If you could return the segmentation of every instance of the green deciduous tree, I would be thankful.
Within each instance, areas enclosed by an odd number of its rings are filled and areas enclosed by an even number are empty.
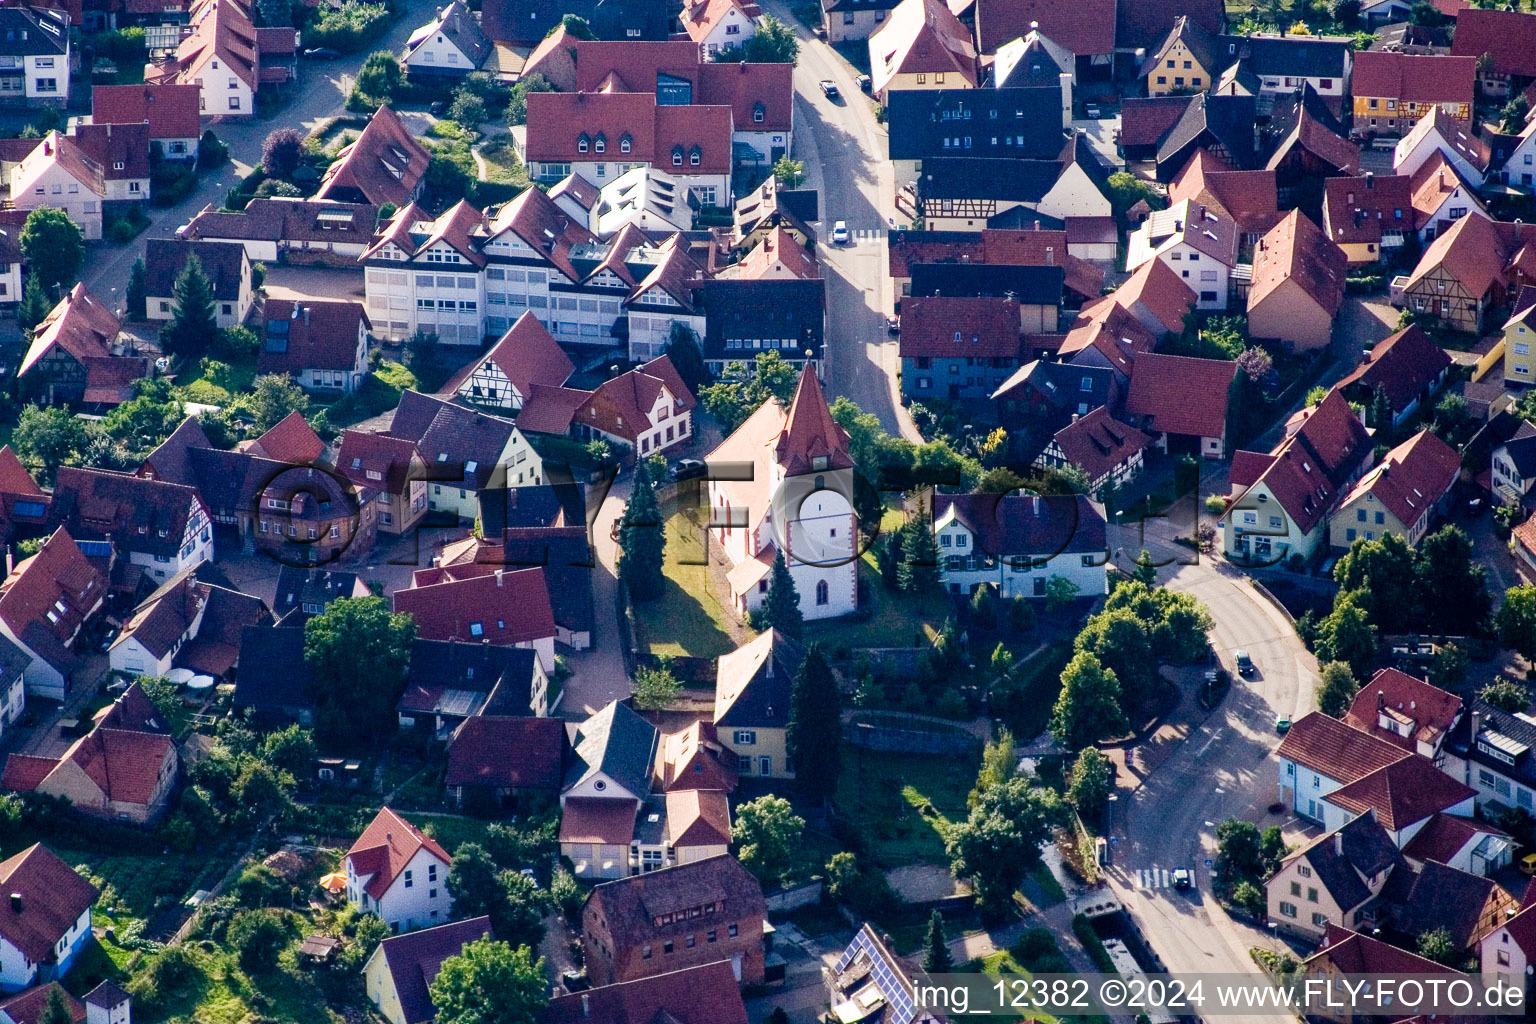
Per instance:
[[[1465,954],[1459,951],[1451,933],[1445,926],[1419,933],[1416,940],[1416,950],[1419,955],[1447,966],[1456,966],[1458,959],[1465,959]]]
[[[769,589],[756,621],[758,627],[762,629],[777,629],[797,641],[803,634],[803,614],[800,608],[800,597],[782,551],[776,551],[774,561],[769,574]]]
[[[78,464],[82,453],[87,449],[91,433],[86,421],[75,416],[66,409],[57,406],[43,407],[28,405],[21,412],[10,443],[19,458],[31,469],[39,471],[40,483],[50,486],[60,466]]]
[[[45,206],[30,211],[21,232],[19,242],[28,270],[28,275],[37,279],[51,297],[58,297],[78,280],[84,259],[84,240],[80,229],[63,210]]]
[[[723,62],[746,61],[750,63],[796,63],[799,50],[799,43],[790,27],[770,13],[758,19],[753,36],[739,47],[730,47],[716,53],[715,60]]]
[[[698,337],[692,329],[682,322],[673,322],[666,352],[675,369],[687,388],[696,394],[701,386],[707,382],[709,376],[702,354]]]
[[[648,466],[644,460],[638,460],[636,466],[630,499],[622,517],[619,538],[619,575],[634,601],[648,601],[660,596],[665,586],[664,566],[665,534],[662,526],[658,504]]]
[[[1040,859],[1040,849],[1062,817],[1062,804],[1053,791],[1033,788],[1027,779],[1015,778],[984,791],[965,821],[950,828],[945,841],[953,875],[973,880],[979,905],[987,916],[998,916],[1006,909],[1017,886]]]
[[[1339,600],[1332,611],[1319,625],[1316,646],[1319,659],[1347,663],[1356,678],[1369,678],[1376,654],[1376,629],[1370,622],[1368,614],[1357,600]]]
[[[1108,758],[1095,747],[1087,747],[1081,751],[1073,765],[1069,776],[1068,795],[1082,816],[1091,820],[1103,812],[1113,787],[1113,768]]]
[[[746,868],[762,881],[780,881],[793,869],[800,848],[805,822],[794,813],[789,802],[781,797],[766,795],[738,806],[732,829],[732,838],[737,857]]]
[[[311,771],[316,753],[313,733],[297,724],[293,724],[264,736],[262,743],[262,757],[280,771],[286,771],[296,779],[307,777]]]
[[[1047,609],[1058,610],[1077,598],[1079,589],[1077,585],[1065,577],[1058,575],[1053,575],[1046,581],[1045,594]]]
[[[1424,625],[1429,631],[1449,635],[1468,635],[1476,631],[1488,616],[1490,605],[1485,569],[1476,559],[1470,539],[1459,526],[1446,525],[1423,539],[1417,548],[1415,566],[1420,589],[1418,603],[1428,611],[1429,619]]]
[[[786,752],[795,765],[796,783],[812,796],[825,802],[835,794],[840,769],[841,721],[841,695],[837,679],[819,644],[812,643],[808,648],[792,684],[786,742]]]
[[[1136,559],[1132,573],[1132,579],[1141,583],[1149,589],[1155,587],[1157,567],[1149,551],[1143,547]]]
[[[316,725],[320,736],[344,743],[371,741],[395,728],[395,706],[403,692],[406,668],[417,629],[410,615],[391,613],[387,602],[382,597],[340,598],[305,624],[305,653],[317,706]]]
[[[49,990],[47,999],[42,1012],[36,1020],[36,1024],[74,1024],[74,1020],[65,997],[65,991],[55,983]]]
[[[1123,709],[1120,683],[1114,673],[1103,666],[1095,655],[1080,651],[1068,663],[1061,675],[1062,688],[1054,707],[1050,727],[1055,738],[1069,749],[1079,750],[1107,736],[1122,734],[1129,728]]]
[[[1495,619],[1499,633],[1499,640],[1502,646],[1512,649],[1528,660],[1536,660],[1536,585],[1522,584],[1508,589]]]
[[[750,372],[743,363],[733,362],[728,364],[720,379],[699,391],[700,404],[716,421],[724,433],[732,432],[765,401],[773,397],[787,407],[792,400],[799,377],[799,372],[776,351],[768,351],[757,354]]]
[[[303,155],[304,143],[303,135],[296,129],[290,127],[276,128],[266,136],[262,146],[261,169],[270,178],[291,179]]]
[[[1526,711],[1530,703],[1529,693],[1523,685],[1511,679],[1501,678],[1481,689],[1479,696],[1484,702],[1498,709],[1511,713],[1522,713]]]
[[[1316,693],[1320,712],[1334,718],[1342,718],[1359,689],[1359,684],[1349,665],[1341,661],[1332,661],[1322,666]]]
[[[240,912],[230,922],[227,935],[230,946],[237,953],[241,968],[249,973],[265,972],[275,967],[279,956],[289,937],[289,930],[281,913],[270,909],[258,909]]]
[[[983,748],[981,762],[975,785],[968,797],[968,804],[974,808],[983,793],[1016,777],[1018,773],[1018,759],[1015,753],[1015,739],[1013,733],[1005,727],[999,729],[996,738],[986,743]]]
[[[253,427],[259,433],[267,431],[293,412],[308,413],[309,399],[303,390],[287,374],[267,374],[258,377],[254,380],[248,406],[254,420]]]
[[[519,79],[513,86],[506,113],[507,123],[511,126],[520,126],[526,124],[527,112],[527,96],[531,93],[554,91],[554,87],[541,73],[535,72]]]
[[[1225,877],[1234,882],[1241,880],[1262,881],[1265,873],[1265,860],[1262,833],[1255,823],[1233,817],[1223,821],[1217,826],[1216,833],[1218,844],[1218,870]]]
[[[643,710],[660,710],[669,707],[677,698],[681,684],[667,667],[640,666],[636,670],[634,677],[633,696],[635,706]]]
[[[361,65],[354,81],[354,93],[363,96],[374,105],[387,104],[404,83],[404,72],[399,60],[394,54],[388,51],[378,51],[369,55]]]
[[[805,180],[804,166],[803,162],[794,160],[786,154],[780,157],[773,167],[773,173],[779,185],[789,189],[797,188]]]
[[[1076,651],[1093,653],[1105,668],[1113,672],[1120,684],[1123,704],[1129,716],[1150,693],[1155,676],[1156,663],[1146,625],[1128,608],[1120,608],[1095,615],[1089,619],[1075,640]]]
[[[924,945],[923,970],[931,974],[939,974],[951,972],[954,967],[953,958],[948,949],[943,917],[939,910],[935,909],[931,912],[928,930]]]
[[[526,946],[514,947],[505,942],[481,938],[465,945],[461,953],[444,960],[428,989],[438,1024],[535,1024],[549,1003],[549,986],[545,976],[545,961]]]

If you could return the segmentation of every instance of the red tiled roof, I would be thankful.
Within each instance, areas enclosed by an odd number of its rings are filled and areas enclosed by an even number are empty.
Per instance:
[[[1293,130],[1279,145],[1268,162],[1268,169],[1277,169],[1294,147],[1299,146],[1324,161],[1337,170],[1353,174],[1359,170],[1359,146],[1349,140],[1336,134],[1311,113],[1306,107],[1302,106]]]
[[[732,107],[734,123],[737,131],[789,131],[793,123],[794,89],[792,80],[794,65],[785,63],[710,62],[698,66],[699,88],[696,102],[708,105],[726,105]],[[762,105],[763,120],[756,120],[756,107]]]
[[[971,86],[978,84],[976,51],[969,31],[950,10],[943,0],[904,0],[891,13],[888,19],[869,39],[868,46],[872,68],[872,92],[882,94],[898,74],[954,73]]]
[[[1124,463],[1135,454],[1153,445],[1154,439],[1136,428],[1115,420],[1106,407],[1100,407],[1083,416],[1075,417],[1073,422],[1056,433],[1054,439],[1068,461],[1084,470],[1090,481],[1096,481]]]
[[[596,92],[616,77],[626,87],[621,92],[654,93],[658,72],[691,78],[702,66],[699,47],[688,39],[676,38],[667,40],[577,40],[566,44],[573,50],[576,69],[575,85],[569,91]],[[732,63],[721,66],[731,68],[738,66]],[[535,52],[544,48],[542,42]]]
[[[771,277],[782,277],[784,272],[801,280],[812,280],[821,278],[820,266],[809,250],[799,242],[793,231],[781,224],[770,228],[763,238],[741,261],[730,268],[730,276],[742,279],[753,280]],[[782,272],[774,272],[773,267],[783,267]]]
[[[532,161],[577,162],[596,158],[597,139],[604,139],[606,154],[634,162],[649,162],[660,168],[686,174],[729,174],[732,159],[731,136],[733,120],[731,107],[722,105],[658,106],[654,94],[614,92],[600,93],[548,93],[530,94],[528,108],[528,159]],[[630,139],[630,153],[623,154],[622,139]],[[584,135],[589,149],[583,154],[579,143]],[[674,155],[681,151],[682,164],[674,164]],[[691,162],[695,149],[700,157],[697,166]]]
[[[1436,145],[1443,150],[1448,148],[1471,165],[1480,169],[1487,168],[1491,158],[1491,148],[1466,121],[1460,120],[1446,113],[1437,105],[1424,114],[1399,144],[1397,152],[1412,153],[1427,137],[1436,136]]]
[[[1091,0],[1085,3],[1071,4],[1056,0],[975,0],[975,22],[981,53],[991,54],[1004,44],[1027,34],[1036,22],[1040,33],[1077,56],[1108,54],[1114,51],[1117,13],[1117,0]]]
[[[383,956],[393,984],[403,1020],[409,1024],[433,1021],[437,1010],[430,997],[429,988],[447,957],[459,955],[468,943],[485,938],[494,938],[489,917],[482,916],[384,938],[376,953]]]
[[[628,846],[633,838],[637,806],[632,800],[583,797],[570,797],[563,802],[558,841],[565,843],[595,844]]]
[[[1522,901],[1523,909],[1513,917],[1506,921],[1503,927],[1509,932],[1510,936],[1520,947],[1529,959],[1536,956],[1536,904],[1527,899]],[[1528,885],[1527,896],[1531,892]]]
[[[681,732],[660,734],[658,743],[655,770],[656,786],[663,791],[678,789],[717,789],[728,793],[735,789],[739,779],[733,763],[735,755],[719,743],[714,723],[700,719]]]
[[[1371,937],[1330,924],[1318,951],[1303,961],[1303,970],[1309,973],[1315,972],[1326,964],[1332,964],[1337,971],[1344,974],[1390,974],[1413,975],[1458,973],[1453,969]]]
[[[365,891],[376,900],[381,899],[399,874],[419,851],[425,849],[447,866],[451,859],[440,845],[386,806],[382,808],[348,851],[347,856],[357,876],[372,876],[366,884]]]
[[[1462,698],[1392,667],[1377,671],[1356,695],[1343,719],[1349,725],[1411,750],[1417,741],[1434,743],[1448,732],[1462,709]],[[1395,717],[1401,716],[1411,723],[1408,737],[1379,727],[1380,708]]]
[[[13,449],[8,444],[0,447],[0,495],[8,495],[28,497],[45,497],[44,493],[20,461]]]
[[[1281,217],[1278,207],[1278,189],[1275,170],[1232,170],[1203,148],[1195,153],[1169,186],[1168,192],[1170,203],[1177,203],[1186,199],[1216,207],[1232,219],[1242,232],[1253,234],[1267,232]]]
[[[98,727],[77,743],[63,759],[75,764],[98,786],[106,798],[114,804],[152,805],[160,785],[161,769],[169,756],[174,758],[175,743],[172,737],[163,733]]]
[[[262,316],[263,344],[258,356],[258,373],[299,373],[307,369],[318,369],[362,372],[365,364],[358,357],[360,326],[365,333],[371,325],[362,303],[354,301],[302,301],[268,298],[264,304]],[[272,324],[285,325],[284,333],[274,334]],[[272,454],[278,461],[291,461]]]
[[[446,786],[481,786],[494,788],[558,790],[563,776],[563,754],[567,744],[564,721],[556,718],[477,716],[466,719],[454,734],[447,750]]]
[[[1421,828],[1403,848],[1404,855],[1419,861],[1433,860],[1442,863],[1448,863],[1473,839],[1480,834],[1506,835],[1500,830],[1485,824],[1451,814],[1437,813]]]
[[[774,450],[776,460],[787,478],[812,471],[816,458],[827,457],[826,468],[833,470],[851,468],[852,460],[848,453],[849,435],[833,417],[820,382],[813,367],[808,365],[803,369]]]
[[[901,321],[900,354],[902,358],[963,358],[1016,359],[1020,349],[1020,314],[1017,300],[1007,297],[913,296],[903,300]]]
[[[1324,189],[1324,224],[1332,241],[1338,244],[1380,244],[1384,231],[1408,232],[1415,229],[1411,181],[1406,175],[1367,175],[1356,177],[1336,177],[1326,179]]]
[[[1476,59],[1486,53],[1492,55],[1494,72],[1503,75],[1516,75],[1524,77],[1536,77],[1536,15],[1495,9],[1488,10],[1469,8],[1458,14],[1451,50],[1454,55]]]
[[[1279,756],[1346,785],[1355,782],[1388,765],[1412,755],[1393,745],[1318,712],[1312,712],[1295,721],[1277,750]]]
[[[671,416],[693,410],[697,402],[680,377],[668,356],[664,355],[604,382],[573,411],[574,419],[611,435],[632,440],[654,425],[651,421],[652,410],[664,392],[672,397]]]
[[[1438,150],[1414,172],[1411,181],[1411,203],[1414,209],[1416,229],[1421,230],[1430,225],[1431,219],[1440,212],[1442,206],[1459,190],[1463,196],[1475,203],[1477,190],[1464,180],[1454,164],[1446,156],[1443,150]]]
[[[87,291],[83,283],[78,283],[53,309],[36,328],[32,342],[17,374],[24,375],[56,344],[82,363],[88,358],[112,359],[110,348],[122,329],[120,323],[110,309]]]
[[[575,389],[537,384],[531,386],[529,395],[518,415],[517,426],[525,433],[537,433],[561,435],[568,431],[577,411],[590,397],[591,393]]]
[[[1428,758],[1411,754],[1354,781],[1327,795],[1324,799],[1352,813],[1361,814],[1373,809],[1382,826],[1390,831],[1402,830],[1438,812],[1446,811],[1476,795],[1473,789],[1440,770]]]
[[[720,962],[595,988],[585,992],[555,996],[540,1016],[541,1024],[588,1024],[593,1020],[605,1024],[656,1024],[663,1021],[673,1024],[747,1024],[748,1017],[730,961]]]
[[[259,56],[256,32],[250,13],[235,0],[210,0],[206,3],[194,4],[191,14],[192,32],[183,37],[167,69],[188,84],[193,83],[208,64],[215,58],[222,58],[225,70],[233,73],[254,91],[259,87]]]
[[[413,615],[421,638],[512,645],[554,637],[556,632],[546,579],[542,566],[400,590],[393,594],[394,611]]]
[[[61,763],[59,759],[16,753],[12,753],[7,758],[3,773],[0,777],[0,788],[17,792],[31,792]]]
[[[757,3],[744,3],[739,0],[694,0],[685,3],[680,17],[685,33],[696,42],[702,42],[708,35],[733,8],[739,10],[750,19],[755,19],[761,11]]]
[[[1085,308],[1077,321],[1066,334],[1057,351],[1064,361],[1073,362],[1076,355],[1091,347],[1097,350],[1119,372],[1127,376],[1131,374],[1135,360],[1155,347],[1156,337],[1131,311],[1118,303],[1102,301]]]
[[[49,662],[53,667],[67,673],[77,659],[67,645],[87,615],[104,599],[107,580],[86,558],[65,529],[61,527],[42,544],[37,554],[17,564],[9,577],[0,586],[0,614],[11,630],[33,653]]]
[[[1230,389],[1238,370],[1234,361],[1202,359],[1145,352],[1136,358],[1125,405],[1128,414],[1147,418],[1149,428],[1160,433],[1199,437],[1223,437],[1225,433]]]
[[[293,411],[268,430],[250,443],[246,449],[252,454],[292,465],[311,465],[319,460],[324,451],[324,443],[310,426],[301,413]],[[287,300],[270,300],[279,303]]]
[[[494,363],[526,399],[534,383],[560,387],[574,373],[574,365],[532,311],[524,313],[488,351],[459,370],[437,393],[446,396],[455,394],[476,370],[487,363]]]
[[[1402,411],[1451,366],[1451,358],[1417,325],[1411,325],[1376,344],[1361,363],[1336,385],[1337,390],[1357,386],[1372,392],[1378,387],[1384,388],[1394,411]]]
[[[430,153],[411,133],[398,114],[387,105],[379,108],[357,139],[343,149],[336,160],[327,168],[315,198],[352,200],[357,193],[367,202],[379,205],[388,202],[403,206],[412,198],[430,160]]]
[[[1148,98],[1136,97],[1126,97],[1122,104],[1121,116],[1122,122],[1121,145],[1131,147],[1148,147],[1157,145],[1184,115],[1192,100],[1191,96],[1161,96]]]
[[[1331,317],[1337,313],[1344,296],[1347,258],[1341,249],[1327,238],[1315,224],[1298,210],[1293,210],[1264,236],[1255,255],[1248,303],[1250,309],[1265,301],[1287,281],[1294,281],[1313,302]]]
[[[1095,298],[1102,292],[1104,273],[1090,263],[1068,253],[1068,242],[1065,230],[1024,230],[986,229],[979,232],[947,232],[909,231],[892,233],[888,249],[888,270],[891,277],[908,278],[913,264],[967,262],[984,265],[1039,266],[1058,264],[1066,273],[1066,287],[1083,298]]]
[[[536,252],[540,252],[570,280],[579,280],[583,277],[570,262],[570,251],[573,245],[595,242],[595,237],[562,210],[540,188],[528,188],[501,209],[487,229],[491,237],[509,230]]]
[[[1287,437],[1268,455],[1244,460],[1243,478],[1256,466],[1258,459],[1267,458],[1268,462],[1249,487],[1263,482],[1303,534],[1310,532],[1332,507],[1357,468],[1371,456],[1370,437],[1359,418],[1339,391],[1334,388],[1310,413],[1296,432]]]
[[[55,945],[95,901],[99,893],[97,889],[41,844],[35,844],[0,863],[0,886],[7,895],[21,895],[21,912],[17,912],[12,899],[0,900],[0,935],[35,963],[47,962]]]
[[[1411,526],[1427,513],[1449,490],[1460,470],[1461,460],[1458,453],[1426,428],[1386,454],[1380,463],[1365,475],[1342,501],[1348,505],[1369,493],[1405,526]]]
[[[671,846],[728,846],[731,839],[731,825],[728,801],[725,793],[718,790],[678,789],[665,793],[667,840]]]
[[[1146,262],[1112,293],[1099,301],[1113,301],[1133,312],[1138,302],[1168,333],[1177,333],[1183,329],[1184,317],[1196,303],[1196,293],[1162,260],[1154,259]]]
[[[1387,98],[1424,103],[1465,103],[1470,109],[1474,99],[1476,72],[1476,58],[1471,56],[1416,55],[1374,50],[1361,50],[1355,54],[1351,82],[1353,96]]]
[[[71,1019],[78,1023],[86,1020],[87,1012],[84,1005],[55,981],[33,987],[6,999],[0,1000],[0,1014],[13,1024],[39,1024],[48,1005],[53,990],[57,989],[62,994]]]

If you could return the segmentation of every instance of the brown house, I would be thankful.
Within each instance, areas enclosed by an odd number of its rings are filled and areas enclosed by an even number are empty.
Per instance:
[[[589,977],[594,985],[606,985],[659,975],[727,959],[737,980],[745,984],[760,984],[765,978],[764,924],[767,910],[759,883],[735,858],[723,855],[608,882],[594,887],[584,907],[582,940]]]
[[[1330,342],[1332,325],[1344,298],[1347,257],[1312,221],[1294,209],[1261,239],[1253,263],[1252,282],[1248,297],[1248,319],[1250,335],[1257,338],[1278,339],[1293,348],[1304,350],[1326,347]]]
[[[402,534],[415,527],[427,510],[426,465],[414,443],[405,439],[347,429],[343,433],[337,459],[337,469],[360,490],[376,491],[378,529],[389,534]]]

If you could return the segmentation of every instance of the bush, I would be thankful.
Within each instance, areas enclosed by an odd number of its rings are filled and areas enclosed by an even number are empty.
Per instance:
[[[151,958],[148,963],[128,984],[129,992],[147,1006],[160,1005],[191,986],[198,975],[199,971],[188,950],[184,945],[169,946]]]
[[[348,53],[356,51],[381,34],[388,25],[389,17],[388,7],[382,3],[368,3],[357,0],[346,0],[338,7],[326,7],[310,25],[303,30],[304,47],[325,47]]]
[[[217,168],[227,162],[229,158],[228,148],[210,129],[204,131],[199,141],[197,159],[197,165],[199,169],[208,169]]]
[[[1262,917],[1266,911],[1267,903],[1264,891],[1258,885],[1246,880],[1238,883],[1232,888],[1231,901],[1233,905],[1255,917]]]
[[[228,928],[228,941],[239,957],[240,966],[250,974],[270,970],[275,966],[288,937],[288,929],[277,912],[264,909],[245,911],[235,916]]]

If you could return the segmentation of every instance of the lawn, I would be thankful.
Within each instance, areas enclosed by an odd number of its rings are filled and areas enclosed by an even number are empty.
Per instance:
[[[706,588],[707,566],[703,564],[702,530],[698,523],[698,510],[687,509],[669,518],[665,524],[666,545],[664,560],[665,587],[662,594],[654,600],[634,605],[637,620],[645,642],[652,654],[713,658],[737,649],[737,636],[745,632]]]
[[[510,137],[506,135],[500,135],[485,141],[476,149],[484,165],[484,180],[493,183],[526,187],[529,183],[529,176],[526,168],[516,156]]]
[[[963,819],[968,812],[967,796],[974,780],[977,763],[974,759],[951,756],[922,756],[871,751],[845,744],[837,798],[838,806],[857,818],[860,829],[870,841],[876,861],[885,869],[918,862],[945,863],[944,830],[950,823]]]
[[[213,388],[220,388],[232,395],[250,393],[256,374],[256,357],[253,353],[250,358],[227,364],[215,357],[214,361],[230,368],[227,376],[221,375],[217,382],[208,379],[203,371],[201,362],[186,362],[177,376],[175,383],[179,388],[187,388],[186,400],[202,402],[215,397],[223,398],[218,392],[209,392]],[[219,404],[214,401],[207,404]]]

